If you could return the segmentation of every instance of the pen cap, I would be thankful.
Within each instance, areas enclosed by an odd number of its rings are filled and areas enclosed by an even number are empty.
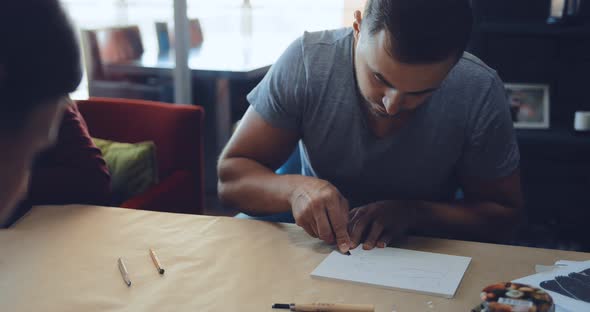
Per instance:
[[[339,304],[317,303],[312,304],[295,304],[295,311],[312,312],[374,312],[374,305],[366,304]]]

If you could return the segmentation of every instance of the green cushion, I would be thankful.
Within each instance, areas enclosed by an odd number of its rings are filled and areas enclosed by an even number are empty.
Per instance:
[[[156,159],[156,148],[154,143],[150,141],[131,144],[132,143],[123,143],[94,138],[93,141],[101,151],[111,175],[111,186],[113,194],[113,200],[118,204],[134,196],[142,193],[152,186],[158,183],[158,171]]]

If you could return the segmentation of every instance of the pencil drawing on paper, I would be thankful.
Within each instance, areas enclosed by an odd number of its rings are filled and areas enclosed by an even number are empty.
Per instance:
[[[433,270],[436,268],[425,269],[424,266],[420,267],[412,266],[392,266],[385,268],[382,263],[380,264],[373,259],[363,256],[355,258],[356,261],[353,263],[352,268],[356,272],[368,275],[376,274],[388,277],[393,281],[401,279],[410,280],[416,280],[415,282],[422,284],[428,284],[433,287],[437,287],[440,285],[441,281],[445,279],[449,272],[444,266],[440,266],[440,270]]]
[[[371,251],[357,250],[351,251],[352,256],[344,256],[335,251],[329,256],[312,272],[312,276],[353,282],[389,288],[407,290],[430,294],[440,295],[449,298],[453,296],[470,262],[470,258],[392,248]]]

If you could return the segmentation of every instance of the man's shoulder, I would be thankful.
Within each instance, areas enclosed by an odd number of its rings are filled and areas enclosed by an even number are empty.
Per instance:
[[[479,80],[484,80],[488,82],[495,80],[497,76],[497,72],[486,64],[480,59],[474,55],[464,51],[463,55],[453,70],[453,74],[464,79],[472,79],[476,78]]]
[[[344,85],[348,86],[354,83],[352,56],[353,36],[353,32],[352,28],[340,28],[342,29],[329,30],[314,32],[305,32],[301,39],[302,49],[302,53],[301,57],[308,77],[308,88],[306,91],[311,98],[318,99],[324,95],[332,96],[341,90]],[[351,85],[351,91],[355,89]]]
[[[459,61],[447,77],[445,81],[445,89],[451,94],[459,94],[468,101],[472,102],[475,98],[482,99],[482,95],[486,94],[501,81],[496,71],[488,66],[481,60],[472,54],[465,52]]]
[[[312,57],[325,51],[335,49],[339,50],[344,46],[349,45],[352,37],[352,28],[341,28],[339,29],[327,30],[312,32],[304,32],[302,39],[302,43],[304,54],[303,56]]]
[[[345,40],[352,35],[352,28],[348,27],[346,28],[342,28],[329,30],[325,30],[312,32],[304,32],[303,37],[303,42],[304,46],[325,45],[330,45],[337,44],[340,40]]]
[[[475,56],[466,52],[446,78],[440,91],[436,99],[447,103],[447,110],[450,106],[454,112],[464,112],[464,114],[455,114],[453,118],[461,117],[464,120],[469,120],[475,117],[483,110],[487,111],[492,110],[498,111],[503,110],[507,107],[504,91],[501,80],[496,71],[485,64],[485,63]]]

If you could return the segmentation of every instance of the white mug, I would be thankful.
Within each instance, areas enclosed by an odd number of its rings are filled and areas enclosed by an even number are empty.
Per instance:
[[[577,131],[590,131],[590,111],[578,111],[575,113],[574,128]]]

